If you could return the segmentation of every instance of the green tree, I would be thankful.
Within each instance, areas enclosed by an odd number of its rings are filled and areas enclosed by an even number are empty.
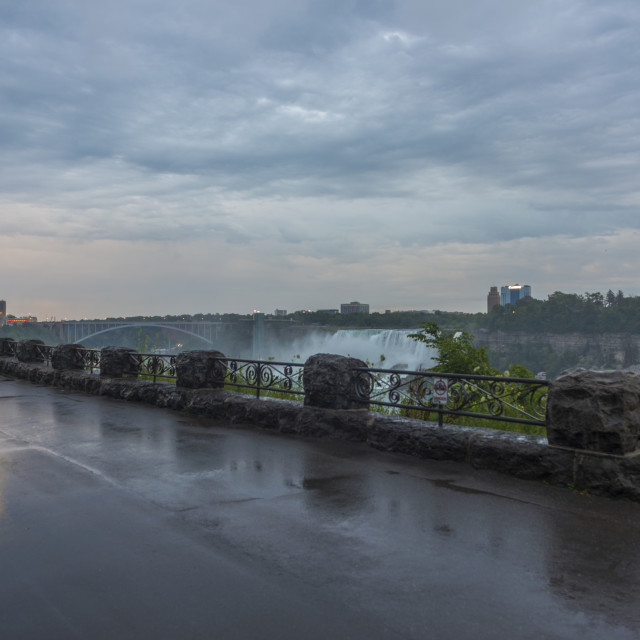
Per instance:
[[[148,353],[150,347],[149,342],[149,337],[144,329],[138,328],[136,331],[136,350],[141,353]]]
[[[465,374],[498,375],[498,371],[491,367],[486,347],[474,347],[472,342],[474,337],[465,331],[449,333],[442,331],[434,320],[422,324],[419,333],[409,334],[410,338],[423,343],[428,347],[435,349],[437,353],[434,359],[438,364],[431,370],[439,372]]]

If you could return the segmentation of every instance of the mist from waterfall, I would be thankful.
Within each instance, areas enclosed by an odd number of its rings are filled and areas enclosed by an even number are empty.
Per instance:
[[[424,344],[407,337],[411,333],[415,333],[415,330],[389,330],[367,329],[365,330],[339,330],[335,332],[317,332],[286,345],[281,345],[274,356],[277,360],[290,362],[297,361],[304,362],[309,356],[319,353],[330,353],[359,358],[374,367],[387,368],[399,368],[411,370],[427,369],[434,365],[435,350],[427,348]]]

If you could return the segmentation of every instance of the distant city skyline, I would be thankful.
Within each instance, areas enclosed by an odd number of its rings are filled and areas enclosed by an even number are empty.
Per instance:
[[[0,325],[3,317],[15,317],[26,320],[43,322],[52,321],[70,321],[104,320],[108,318],[137,318],[174,316],[172,317],[189,316],[194,320],[201,315],[233,314],[250,316],[258,313],[264,316],[280,317],[298,313],[314,312],[331,314],[372,313],[386,314],[400,312],[432,313],[436,311],[455,313],[468,313],[453,309],[420,309],[416,308],[398,309],[370,309],[369,304],[356,301],[339,304],[340,308],[323,308],[312,306],[305,308],[297,308],[289,310],[277,308],[270,310],[257,309],[238,311],[223,309],[206,309],[202,308],[197,311],[185,310],[178,312],[166,312],[152,313],[145,311],[137,313],[96,315],[86,314],[82,316],[74,317],[67,314],[58,317],[46,315],[39,318],[33,314],[15,314],[11,310],[7,310],[6,301],[0,299]],[[485,308],[480,312],[489,313],[495,305],[516,304],[519,299],[534,298],[531,285],[517,285],[489,286],[490,292],[485,298]],[[578,292],[564,291],[565,294],[574,294],[585,297],[592,297],[597,291],[593,289],[589,292]],[[609,290],[598,292],[605,296]],[[611,290],[613,294],[619,293]]]
[[[0,5],[0,216],[0,268],[3,275],[2,295],[15,313],[73,318],[215,311],[249,313],[254,309],[334,308],[348,300],[365,300],[372,310],[431,309],[470,312],[486,311],[486,292],[492,283],[529,282],[540,300],[557,290],[568,292],[622,290],[628,295],[640,295],[637,248],[640,244],[640,121],[636,115],[640,97],[640,4],[635,0],[516,3],[511,0],[394,0],[348,3],[309,0],[155,3],[125,0],[102,3],[67,3],[34,0]]]
[[[59,316],[44,314],[39,317],[35,314],[27,313],[17,313],[9,308],[5,300],[0,300],[0,325],[3,318],[10,317],[35,320],[42,322],[51,321],[82,320],[99,320],[109,318],[181,316],[188,315],[195,318],[199,315],[236,314],[249,316],[256,313],[277,317],[303,312],[321,312],[335,314],[360,312],[369,313],[422,312],[430,312],[439,311],[457,313],[487,313],[496,305],[516,304],[517,300],[530,297],[534,298],[531,285],[517,285],[495,286],[491,285],[488,295],[484,296],[484,308],[479,311],[464,312],[458,309],[430,308],[431,309],[413,307],[401,309],[388,307],[373,309],[366,303],[356,302],[342,303],[336,307],[324,308],[312,305],[308,307],[297,307],[289,310],[277,308],[253,309],[247,310],[211,309],[200,308],[196,311],[184,309],[176,312],[164,310],[154,313],[144,310],[134,313],[115,314],[111,313],[99,315],[85,314],[81,316],[74,316],[67,314]],[[563,293],[581,295],[597,293],[592,287],[590,292],[563,291]],[[606,296],[608,290],[599,292]],[[546,300],[547,296],[536,298]]]

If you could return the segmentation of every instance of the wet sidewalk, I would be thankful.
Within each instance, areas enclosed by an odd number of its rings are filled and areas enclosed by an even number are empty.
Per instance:
[[[375,452],[360,445],[294,439],[197,420],[169,411],[0,379],[0,617],[3,637],[13,639],[100,638],[503,638],[630,639],[640,637],[640,615],[637,605],[640,588],[640,504],[579,495],[571,490],[520,481],[451,463],[425,462]]]

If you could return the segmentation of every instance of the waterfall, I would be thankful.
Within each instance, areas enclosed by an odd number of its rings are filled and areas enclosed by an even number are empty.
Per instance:
[[[298,360],[303,363],[309,356],[318,353],[331,353],[359,358],[374,367],[385,368],[399,368],[413,370],[426,369],[433,365],[434,350],[427,348],[424,344],[406,337],[417,330],[394,330],[364,329],[362,330],[339,330],[333,333],[319,332],[311,334],[288,345],[281,345],[276,356],[277,360],[287,361]]]

